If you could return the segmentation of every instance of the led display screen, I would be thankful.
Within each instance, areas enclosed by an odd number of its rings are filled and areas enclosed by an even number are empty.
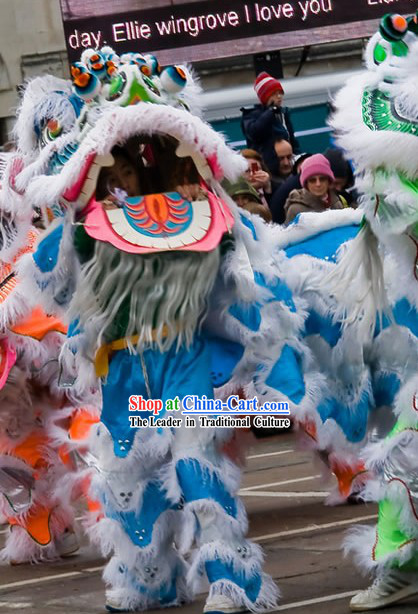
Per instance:
[[[201,1],[157,0],[61,0],[66,42],[71,61],[78,59],[84,48],[110,45],[119,53],[132,50],[147,53],[157,52],[162,63],[204,60],[235,55],[258,53],[271,50],[367,36],[376,29],[376,20],[389,11],[410,15],[416,8],[417,0],[289,0],[285,2],[270,0],[205,0]]]

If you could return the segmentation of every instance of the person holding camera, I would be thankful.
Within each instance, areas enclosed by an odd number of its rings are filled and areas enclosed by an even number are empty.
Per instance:
[[[243,149],[240,153],[248,161],[248,167],[244,174],[245,180],[253,186],[258,192],[263,204],[268,208],[273,193],[276,186],[273,186],[270,174],[262,159],[261,155],[256,150],[250,149]]]
[[[259,152],[271,173],[276,175],[277,163],[277,156],[274,145],[279,138],[289,142],[292,147],[294,153],[298,153],[299,147],[295,138],[288,108],[282,105],[284,93],[281,83],[266,72],[262,72],[257,76],[254,87],[261,104],[257,105],[250,109],[242,108],[242,129],[247,141],[247,146]]]

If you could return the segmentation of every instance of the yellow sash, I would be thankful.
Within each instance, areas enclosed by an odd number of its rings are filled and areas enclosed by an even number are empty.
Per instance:
[[[109,359],[111,354],[116,351],[127,349],[131,343],[134,347],[138,342],[139,336],[138,334],[130,337],[125,337],[103,345],[97,350],[95,357],[95,371],[97,377],[104,377],[108,374],[109,368]],[[164,324],[162,331],[162,337],[167,337],[169,332],[168,326]],[[152,329],[152,341],[155,341],[157,337],[157,329]]]

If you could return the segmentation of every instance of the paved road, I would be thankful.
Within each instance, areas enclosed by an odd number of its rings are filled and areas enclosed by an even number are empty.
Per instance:
[[[271,438],[257,441],[248,453],[247,464],[241,492],[250,517],[250,536],[262,545],[266,553],[266,569],[276,580],[282,591],[281,605],[275,612],[293,612],[297,614],[349,614],[348,602],[351,595],[370,583],[355,571],[350,561],[342,559],[340,545],[344,531],[358,522],[367,524],[374,523],[377,508],[373,505],[329,507],[323,506],[327,488],[320,480],[310,454],[297,451],[294,435],[290,433]],[[89,545],[83,545],[79,555],[60,563],[38,566],[0,567],[0,613],[57,614],[103,614],[104,592],[100,576],[103,563],[98,554]],[[411,601],[403,605],[379,611],[385,614],[418,614],[418,601]],[[201,600],[184,608],[164,610],[166,614],[200,614],[204,600],[203,594]],[[5,539],[3,529],[0,538]]]

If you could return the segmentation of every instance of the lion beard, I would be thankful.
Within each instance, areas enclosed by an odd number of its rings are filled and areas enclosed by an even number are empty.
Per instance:
[[[155,344],[162,351],[167,351],[175,341],[178,347],[184,344],[189,347],[206,311],[208,298],[216,279],[220,262],[219,249],[209,252],[164,252],[142,256],[121,251],[106,243],[97,241],[93,258],[82,266],[80,281],[70,307],[70,319],[78,319],[89,350],[94,352],[103,344],[114,340],[111,335],[112,327],[121,309],[129,302],[128,315],[125,334],[128,339],[135,335],[139,337],[135,345],[138,350],[149,344]],[[132,342],[128,342],[128,347],[133,348]]]

